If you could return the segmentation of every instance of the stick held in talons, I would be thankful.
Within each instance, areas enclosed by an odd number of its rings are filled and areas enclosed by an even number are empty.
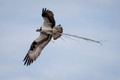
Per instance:
[[[64,35],[71,36],[77,38],[82,39],[93,42],[98,43],[102,45],[103,44],[99,41],[98,41],[91,39],[79,36],[69,34],[65,33],[61,33]]]

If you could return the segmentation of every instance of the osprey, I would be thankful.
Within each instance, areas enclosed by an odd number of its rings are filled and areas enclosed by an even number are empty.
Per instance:
[[[55,23],[54,16],[53,12],[46,9],[47,8],[44,9],[43,7],[42,12],[42,16],[44,20],[44,22],[42,26],[43,27],[39,27],[41,28],[36,30],[38,32],[40,32],[40,36],[35,40],[33,42],[31,45],[29,50],[26,56],[23,61],[25,61],[24,65],[31,65],[29,64],[33,63],[34,59],[35,61],[36,59],[40,54],[43,49],[50,41],[53,36],[54,41],[55,40],[58,39],[61,35],[61,34],[63,31],[62,27],[60,26],[62,25],[59,25],[55,27]]]
[[[41,52],[46,45],[50,42],[51,38],[53,38],[55,40],[61,37],[62,34],[65,35],[74,37],[90,41],[98,43],[99,43],[101,42],[90,39],[74,35],[63,33],[63,29],[62,29],[61,25],[55,26],[55,23],[54,16],[53,12],[45,8],[43,8],[42,11],[42,16],[44,20],[44,22],[42,26],[41,25],[40,29],[35,30],[38,32],[40,32],[40,36],[35,40],[33,42],[31,45],[29,50],[23,61],[24,61],[24,65],[28,65],[27,66],[31,64],[31,62],[32,64],[34,60],[35,61],[41,53]]]

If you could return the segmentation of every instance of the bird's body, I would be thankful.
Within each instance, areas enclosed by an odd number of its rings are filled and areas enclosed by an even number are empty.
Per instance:
[[[41,25],[40,29],[35,30],[39,32],[40,32],[40,36],[35,40],[33,42],[31,45],[29,50],[25,58],[24,59],[25,62],[24,65],[30,65],[33,61],[37,59],[37,58],[40,54],[43,49],[50,41],[53,36],[54,41],[55,40],[57,39],[62,35],[60,34],[64,31],[61,30],[63,30],[61,26],[59,25],[55,27],[55,22],[53,13],[45,8],[46,9],[43,8],[42,12],[42,16],[44,20],[44,22],[42,26]]]

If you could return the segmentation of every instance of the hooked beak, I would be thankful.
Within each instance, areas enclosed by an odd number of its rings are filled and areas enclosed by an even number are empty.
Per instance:
[[[36,32],[40,32],[41,30],[42,29],[37,29]]]

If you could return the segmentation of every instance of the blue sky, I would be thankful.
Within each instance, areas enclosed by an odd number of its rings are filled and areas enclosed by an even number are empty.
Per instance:
[[[120,39],[119,33],[120,34],[120,0],[58,0],[60,1],[54,0],[0,0],[0,38],[1,36],[0,43],[0,80],[56,80],[120,80],[120,47],[119,43]],[[88,42],[83,40],[79,40],[74,38],[70,39],[62,35],[62,39],[59,39],[53,42],[51,41],[45,48],[42,52],[38,59],[32,64],[28,67],[24,66],[22,61],[25,56],[26,55],[33,40],[34,40],[40,35],[35,30],[40,27],[43,23],[43,19],[41,16],[41,12],[42,8],[47,8],[54,12],[55,19],[56,21],[56,25],[61,24],[63,28],[65,33],[69,33],[101,41],[104,45],[100,45],[92,42]]]

